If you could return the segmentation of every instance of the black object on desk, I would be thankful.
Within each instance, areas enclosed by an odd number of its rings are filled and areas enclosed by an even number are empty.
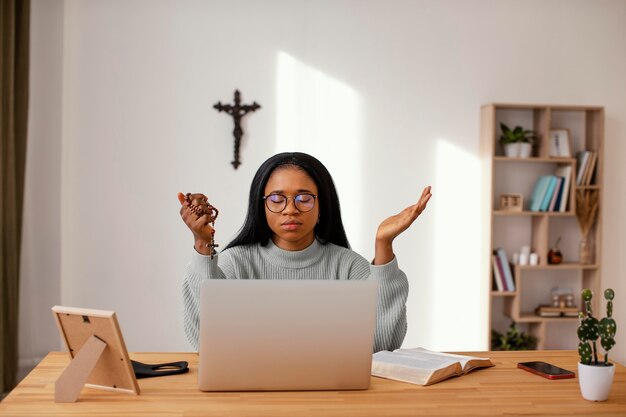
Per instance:
[[[132,360],[130,360],[137,379],[144,378],[181,374],[185,373],[189,371],[188,362],[184,361],[156,364],[147,364]]]

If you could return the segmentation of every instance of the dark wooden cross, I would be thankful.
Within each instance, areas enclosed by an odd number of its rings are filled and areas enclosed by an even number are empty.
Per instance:
[[[241,163],[239,160],[239,151],[242,135],[243,137],[243,131],[241,127],[241,120],[247,113],[261,108],[261,106],[255,102],[250,105],[240,105],[240,94],[239,90],[235,90],[234,97],[234,105],[227,104],[223,104],[219,101],[213,107],[220,112],[224,111],[233,117],[234,123],[234,128],[233,133],[235,138],[234,147],[234,159],[231,163],[236,170]]]

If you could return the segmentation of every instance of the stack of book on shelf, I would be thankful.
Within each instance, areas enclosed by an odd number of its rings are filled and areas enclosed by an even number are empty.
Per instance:
[[[597,160],[597,151],[582,151],[577,153],[577,161],[578,165],[577,176],[577,185],[587,185],[591,184]]]
[[[543,317],[577,317],[579,312],[577,307],[558,307],[546,305],[540,305],[535,311],[536,314]]]
[[[570,185],[570,181],[572,170],[572,165],[564,165],[558,167],[554,175],[544,175],[540,177],[535,184],[530,201],[529,210],[537,212],[565,212],[567,209],[567,205],[569,197]]]
[[[511,269],[505,250],[502,248],[496,248],[493,252],[492,258],[494,275],[494,281],[495,281],[497,290],[501,292],[510,292],[515,291],[515,285]]]

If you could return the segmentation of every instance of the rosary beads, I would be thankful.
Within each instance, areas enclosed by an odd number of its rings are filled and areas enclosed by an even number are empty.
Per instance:
[[[206,208],[199,206],[194,205],[191,201],[191,193],[187,193],[185,196],[185,201],[189,204],[188,209],[193,213],[199,218],[205,215],[209,215],[209,222],[213,228],[219,213],[218,209],[213,206],[204,198],[200,200],[208,204]],[[214,236],[215,230],[213,230],[211,234],[211,238],[210,242],[205,245],[212,250],[210,256],[212,260],[216,252],[215,248],[220,246],[214,243]]]

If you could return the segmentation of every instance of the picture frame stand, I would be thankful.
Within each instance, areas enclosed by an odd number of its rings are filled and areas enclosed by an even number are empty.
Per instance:
[[[76,401],[81,391],[96,365],[106,347],[106,343],[93,334],[87,341],[79,352],[70,363],[55,383],[55,402],[60,402],[67,403]]]

